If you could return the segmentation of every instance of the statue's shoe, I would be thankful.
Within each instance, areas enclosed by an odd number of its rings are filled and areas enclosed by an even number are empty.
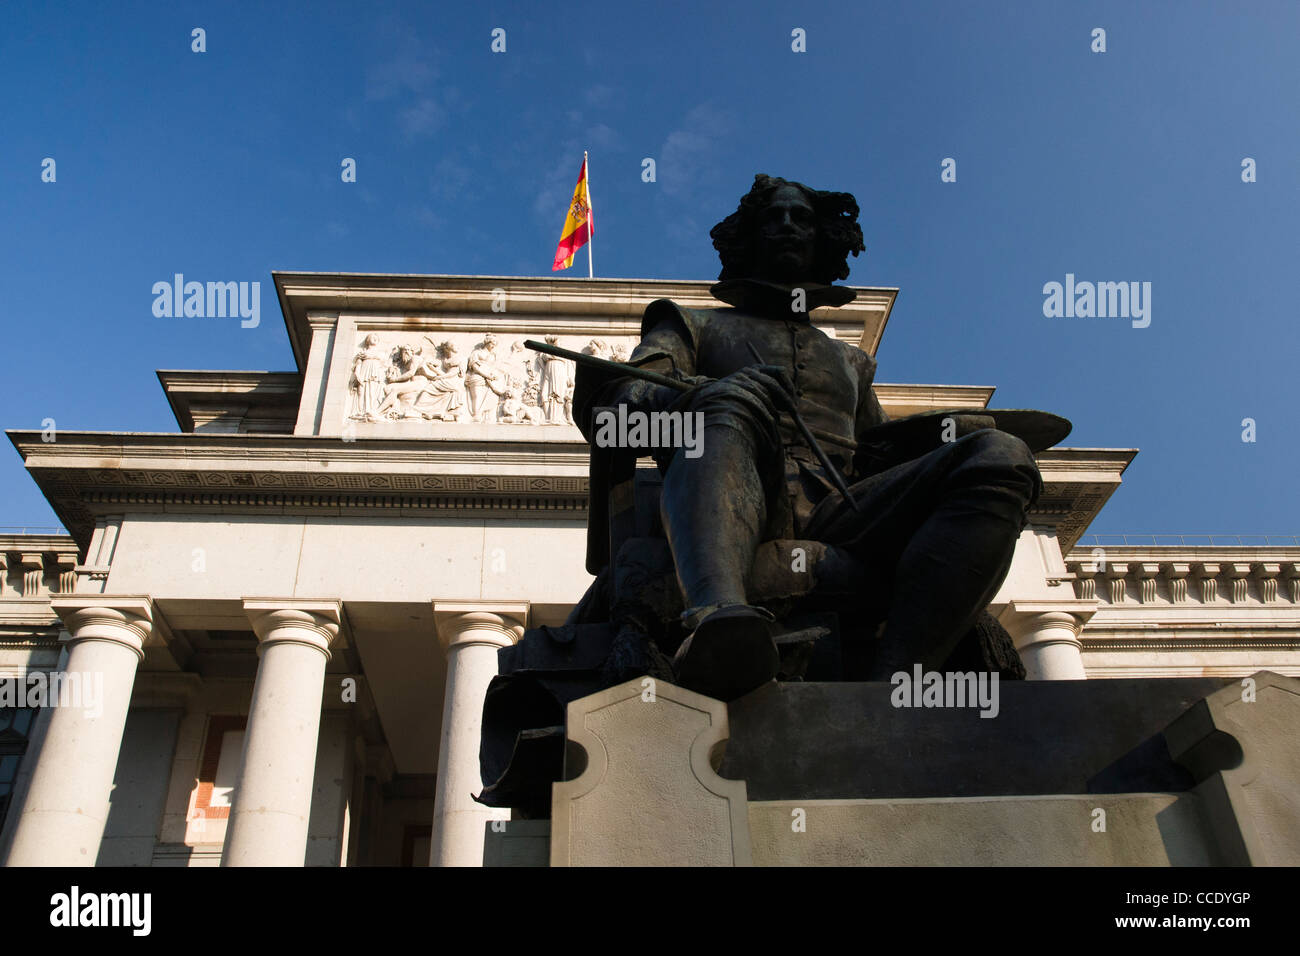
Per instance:
[[[673,660],[673,668],[677,683],[687,689],[727,702],[737,699],[774,679],[779,669],[779,653],[774,638],[778,629],[771,615],[760,608],[741,604],[725,606],[710,612],[700,619],[692,634],[682,643]]]

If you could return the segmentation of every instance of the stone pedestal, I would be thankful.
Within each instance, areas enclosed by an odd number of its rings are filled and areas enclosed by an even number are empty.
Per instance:
[[[153,623],[152,601],[143,597],[110,598],[96,595],[56,597],[50,601],[69,631],[67,662],[60,681],[80,681],[80,691],[60,701],[53,698],[51,718],[22,807],[6,866],[93,866],[97,859],[107,817],[113,781],[138,664]]]
[[[516,642],[523,633],[528,612],[527,603],[480,602],[460,603],[436,602],[434,608],[438,637],[447,654],[447,669],[430,858],[430,866],[482,866],[485,832],[491,821],[508,819],[508,811],[485,807],[472,800],[482,789],[479,762],[482,710],[488,684],[497,673],[497,650]]]
[[[299,601],[249,600],[243,604],[258,638],[260,659],[222,859],[222,866],[303,866],[305,861],[325,670],[330,655],[329,647],[338,633],[341,615],[338,601]]]
[[[774,683],[727,705],[661,683],[636,681],[569,703],[567,715],[568,758],[588,760],[578,778],[554,784],[549,856],[552,865],[723,864],[849,866],[1166,866],[1295,865],[1300,859],[1300,813],[1293,795],[1300,789],[1300,680],[1261,671],[1247,679],[1198,678],[1004,683],[997,717],[986,720],[970,706],[900,706],[889,683]],[[501,833],[490,857],[495,865],[545,865],[543,822],[526,820],[529,826]],[[730,735],[716,774],[708,757]]]
[[[1296,866],[1300,861],[1300,809],[1296,798],[1300,785],[1300,680],[1264,671],[1228,685],[1200,701],[1163,732],[1171,756],[1190,771],[1197,782],[1195,791],[1205,804],[1203,812],[1214,833],[1221,866]]]
[[[553,785],[551,861],[552,866],[749,866],[751,859],[745,782],[720,778],[713,767],[729,734],[726,704],[662,681],[644,677],[570,703],[567,712],[569,754],[585,765],[579,777]],[[577,768],[566,766],[567,775]]]

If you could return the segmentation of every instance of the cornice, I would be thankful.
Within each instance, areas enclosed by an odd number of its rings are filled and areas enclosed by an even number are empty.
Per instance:
[[[61,534],[0,534],[0,554],[11,552],[50,552],[75,555],[79,550],[71,535]]]
[[[627,320],[632,328],[650,301],[668,297],[689,308],[715,308],[724,305],[708,293],[715,280],[584,279],[580,278],[277,272],[272,274],[298,370],[305,368],[311,333],[309,313],[336,313],[432,316],[443,314],[502,318],[495,290],[504,289],[507,295],[507,313],[517,319],[522,315],[534,321],[541,317]],[[809,315],[815,324],[835,327],[837,339],[852,340],[874,355],[899,290],[891,288],[851,286],[858,294],[854,302],[838,309],[816,309]]]
[[[1079,448],[1068,446],[1050,448],[1035,457],[1045,482],[1053,480],[1088,481],[1106,481],[1118,484],[1122,475],[1138,453],[1138,448]]]
[[[1300,546],[1237,546],[1129,545],[1125,546],[1107,545],[1083,545],[1064,555],[1064,561],[1090,565],[1094,562],[1093,551],[1099,549],[1105,552],[1108,561],[1112,563],[1162,562],[1181,563],[1214,562],[1231,563],[1235,561],[1264,562],[1300,562]]]
[[[302,376],[298,372],[253,370],[158,369],[156,374],[164,388],[220,393],[241,393],[260,388],[270,388],[282,391],[290,391],[301,382]]]
[[[1137,449],[1079,448],[1055,447],[1035,456],[1043,482],[1043,490],[1031,513],[1031,520],[1053,527],[1063,553],[1068,552],[1083,534],[1121,483],[1123,474],[1136,455]]]
[[[219,434],[74,432],[60,431],[58,442],[42,442],[38,430],[11,430],[6,433],[30,469],[45,467],[88,467],[93,459],[104,470],[159,464],[183,468],[187,462],[232,463],[262,462],[278,465],[285,471],[327,469],[335,465],[389,463],[413,466],[488,462],[498,466],[587,465],[587,445],[584,440],[537,442],[502,440],[470,442],[447,438],[419,439],[363,439],[347,441],[334,437],[254,434]]]
[[[995,390],[992,386],[873,383],[872,389],[885,411],[894,418],[925,411],[974,407],[987,408]]]
[[[303,375],[297,372],[244,371],[225,370],[157,370],[156,373],[181,431],[194,432],[196,423],[192,408],[196,403],[210,405],[228,405],[241,402],[246,406],[253,404],[261,406],[287,406],[296,414],[303,387]]]

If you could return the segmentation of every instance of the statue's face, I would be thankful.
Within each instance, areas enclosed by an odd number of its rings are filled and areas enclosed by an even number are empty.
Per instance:
[[[755,249],[758,278],[779,282],[796,282],[808,278],[815,259],[816,228],[815,211],[799,189],[789,186],[782,186],[775,191],[759,214],[758,229]]]

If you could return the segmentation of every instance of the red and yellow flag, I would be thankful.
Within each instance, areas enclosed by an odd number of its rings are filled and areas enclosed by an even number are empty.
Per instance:
[[[553,267],[553,271],[569,268],[573,263],[575,252],[589,242],[594,232],[594,227],[587,176],[587,158],[584,152],[584,159],[563,229],[562,236],[557,248]]]

